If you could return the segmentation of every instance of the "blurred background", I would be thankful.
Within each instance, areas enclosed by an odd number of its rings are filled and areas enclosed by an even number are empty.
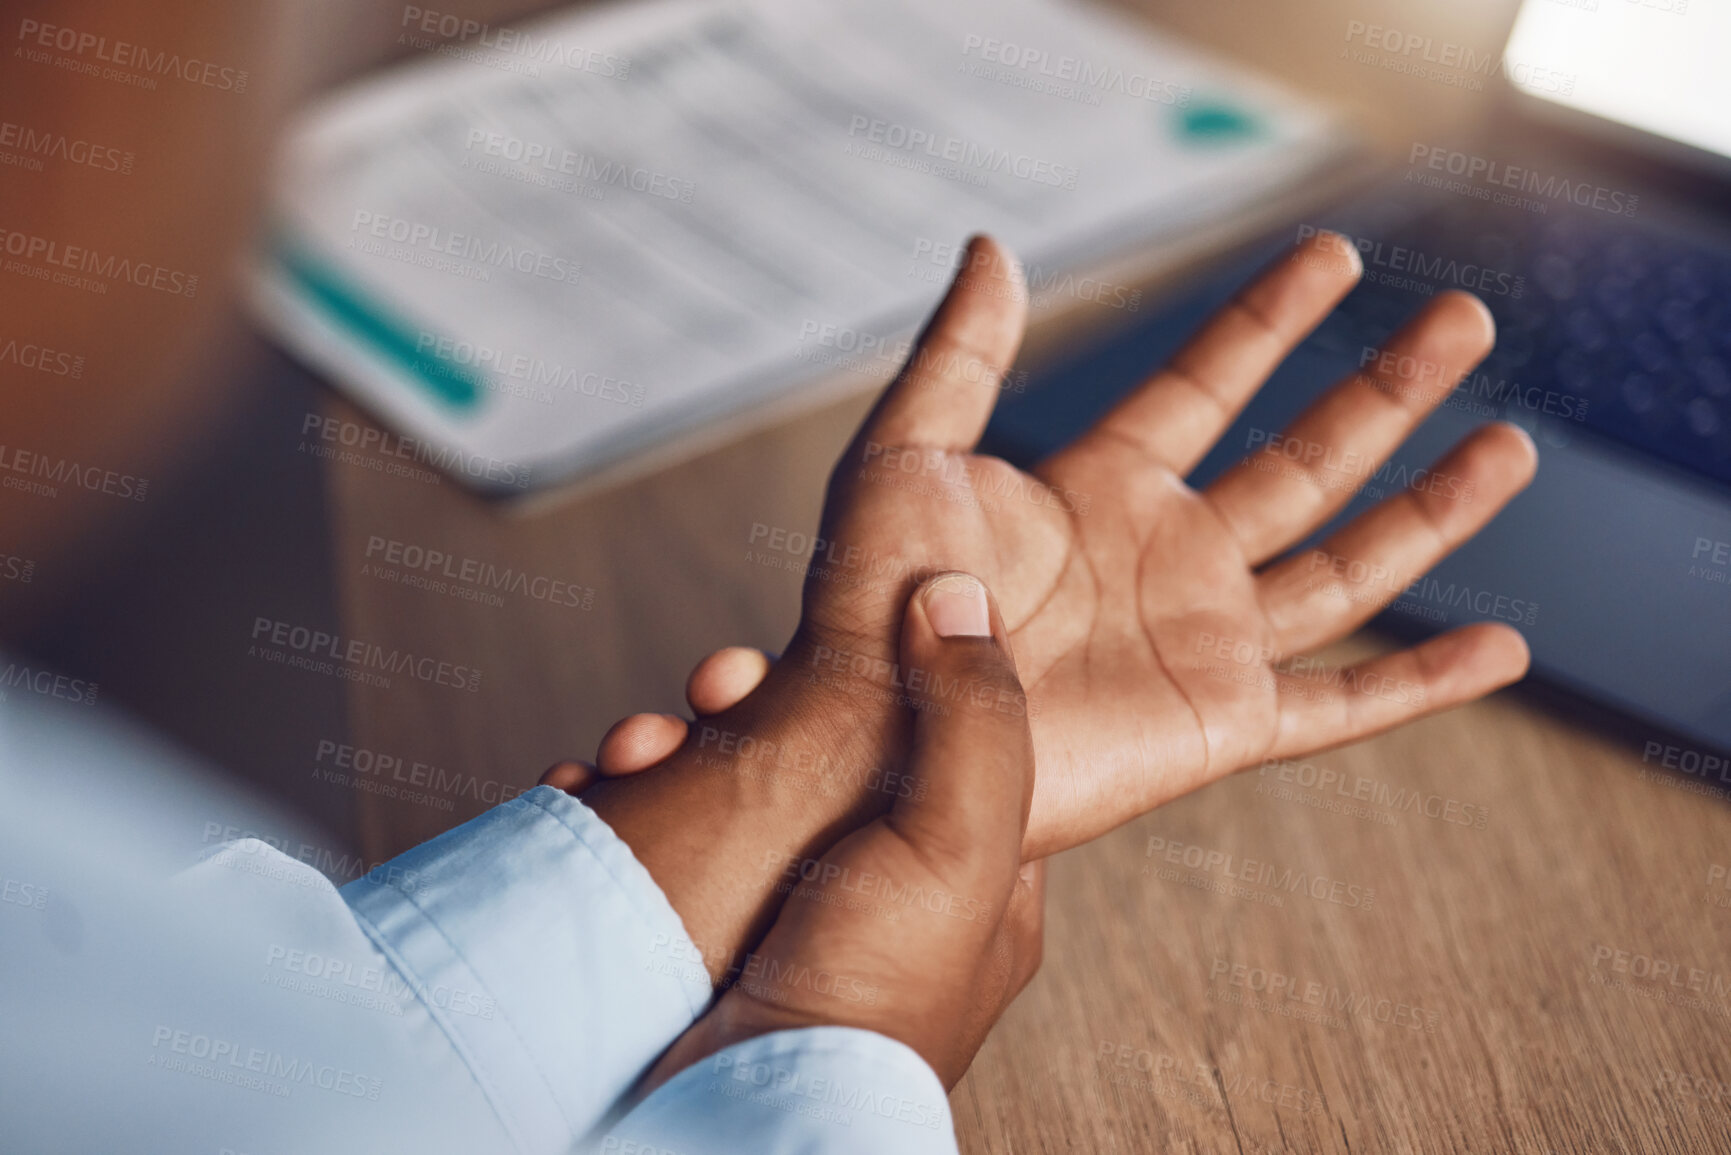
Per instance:
[[[258,334],[243,305],[242,256],[260,239],[272,147],[297,108],[341,83],[424,52],[402,43],[405,6],[380,0],[304,0],[232,6],[174,0],[146,6],[73,0],[47,12],[27,4],[7,5],[9,28],[31,19],[209,60],[248,74],[241,92],[177,83],[144,94],[58,68],[11,62],[0,76],[0,103],[10,121],[135,153],[128,173],[52,162],[40,171],[0,168],[9,229],[45,237],[71,237],[96,250],[141,254],[200,276],[194,299],[158,293],[51,291],[23,276],[0,277],[0,312],[11,335],[85,359],[77,380],[61,380],[4,365],[7,442],[40,447],[45,427],[57,452],[150,481],[142,503],[76,492],[51,501],[0,491],[10,553],[34,563],[31,579],[0,587],[0,627],[10,648],[99,684],[103,699],[134,711],[216,762],[352,839],[356,836],[353,798],[308,777],[306,750],[348,734],[343,683],[260,668],[232,639],[258,613],[300,622],[338,619],[326,481],[320,460],[295,451],[303,418],[329,390]],[[1368,16],[1467,44],[1496,45],[1506,34],[1515,5],[1408,2],[1242,4],[1176,0],[1125,5],[1135,15],[1350,110],[1367,137],[1396,154],[1412,139],[1467,132],[1488,110],[1481,94],[1415,84],[1390,71],[1338,66],[1343,27]],[[494,25],[539,12],[545,5],[448,0],[439,12]]]
[[[651,383],[650,407],[688,411],[677,436],[612,430],[644,388],[593,373],[626,408],[593,407],[561,426],[524,403],[463,452],[500,455],[519,484],[504,496],[435,465],[411,483],[381,473],[390,454],[332,458],[349,446],[459,442],[471,434],[433,403],[334,337],[281,283],[331,307],[334,283],[295,263],[282,237],[328,241],[327,255],[355,245],[355,173],[419,115],[407,99],[338,100],[292,155],[282,153],[306,110],[371,77],[447,77],[467,150],[534,87],[500,29],[547,14],[540,5],[349,0],[228,6],[183,1],[7,6],[13,51],[0,78],[8,264],[0,277],[0,316],[15,354],[0,363],[12,474],[27,474],[29,461],[75,464],[107,482],[0,489],[0,634],[26,660],[94,687],[122,707],[322,827],[335,845],[394,853],[520,788],[551,760],[587,754],[613,717],[646,708],[680,709],[680,678],[709,646],[747,642],[773,649],[796,620],[798,567],[767,568],[749,548],[763,533],[810,530],[825,469],[875,386],[894,370],[894,340],[942,290],[945,256],[974,220],[966,204],[914,239],[907,277],[873,356],[848,356],[839,305],[779,306],[777,403],[709,407]],[[1260,261],[1319,226],[1357,237],[1375,266],[1434,243],[1497,282],[1484,292],[1503,330],[1484,393],[1538,377],[1550,402],[1457,407],[1468,416],[1519,419],[1541,440],[1542,479],[1564,477],[1548,506],[1523,497],[1464,575],[1447,575],[1502,608],[1410,607],[1382,617],[1384,634],[1522,611],[1546,686],[1612,704],[1575,720],[1627,726],[1643,744],[1683,734],[1698,762],[1731,715],[1731,680],[1706,650],[1725,618],[1725,263],[1688,257],[1692,237],[1724,232],[1698,205],[1724,194],[1711,164],[1672,164],[1678,158],[1631,145],[1610,170],[1563,114],[1555,131],[1530,127],[1578,74],[1543,62],[1581,56],[1588,32],[1632,19],[1658,30],[1656,55],[1616,57],[1578,102],[1637,76],[1642,109],[1688,125],[1691,163],[1709,158],[1717,121],[1674,76],[1685,18],[1723,28],[1719,7],[1675,0],[1532,0],[1524,18],[1539,31],[1510,43],[1519,2],[1112,0],[1094,37],[1159,40],[1199,172],[1233,149],[1267,148],[1267,178],[1168,188],[1161,231],[1147,225],[1069,236],[1049,205],[1090,207],[1098,222],[1137,204],[1136,188],[1088,192],[1092,201],[1046,198],[1046,224],[1027,226],[1042,272],[1085,270],[1110,290],[1035,292],[1037,320],[985,446],[1025,465],[1070,436],[1153,366]],[[459,697],[403,681],[390,690],[261,658],[255,642],[281,625],[436,655],[486,683]],[[1310,342],[1251,418],[1265,427],[1287,416],[1416,306],[1418,296],[1367,286]],[[386,588],[381,554],[400,562],[404,548],[478,559],[478,564],[560,581],[577,613]],[[901,32],[938,70],[997,67],[1006,122],[1051,112],[1046,132],[1064,133],[1060,102],[1010,91],[1046,68],[951,27]],[[610,132],[622,155],[664,131],[657,84],[678,96],[672,49],[636,61],[592,101],[588,130]],[[354,746],[491,784],[429,804],[388,799],[356,776],[332,775],[327,753]],[[96,252],[158,270],[154,284],[44,282],[44,267]],[[425,355],[412,329],[374,328],[447,400],[476,389],[471,370]],[[466,325],[474,301],[413,267],[394,274],[402,303]],[[601,333],[595,310],[542,281],[529,285],[542,332]],[[1687,259],[1656,259],[1653,239],[1582,240],[1647,193],[1648,216]],[[861,216],[942,184],[862,167]],[[655,259],[672,216],[631,218],[578,197],[555,209],[644,230],[632,240]],[[1552,178],[1539,198],[1486,218],[1487,183],[1538,171]],[[666,235],[733,211],[717,171],[685,183],[700,194]],[[585,282],[624,299],[631,266],[598,245]],[[978,209],[1035,219],[1027,185],[981,191]],[[1671,463],[1598,491],[1629,445]],[[745,254],[754,274],[794,281],[802,274],[793,251]],[[849,30],[766,7],[766,26],[834,36],[845,51]],[[421,178],[378,159],[393,206],[420,196]],[[1446,414],[1415,442],[1416,465],[1465,428]],[[140,80],[137,51],[173,53],[182,75]],[[1205,225],[1183,225],[1173,205],[1236,198]],[[1414,185],[1466,181],[1432,195],[1415,242]],[[1533,555],[1531,543],[1550,533],[1598,550]],[[1202,477],[1242,455],[1237,432],[1202,466]],[[566,37],[589,35],[584,6],[561,7]],[[881,144],[872,117],[855,112],[848,132]],[[258,269],[276,253],[278,285],[260,297]],[[1594,191],[1557,201],[1555,173]],[[622,3],[618,14],[702,11]]]

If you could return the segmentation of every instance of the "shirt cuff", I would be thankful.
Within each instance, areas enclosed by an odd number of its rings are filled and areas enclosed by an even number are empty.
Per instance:
[[[686,1155],[732,1155],[743,1150],[770,1155],[882,1155],[955,1155],[957,1149],[945,1091],[932,1068],[908,1046],[875,1032],[843,1027],[823,1027],[771,1033],[735,1044],[683,1070],[649,1096],[605,1136],[594,1150],[612,1155],[668,1151]]]
[[[712,993],[706,970],[679,917],[641,863],[604,822],[575,798],[542,785],[390,861],[340,891],[361,927],[412,988],[471,1072],[521,1151],[565,1150],[593,1128],[650,1064],[706,1008]]]

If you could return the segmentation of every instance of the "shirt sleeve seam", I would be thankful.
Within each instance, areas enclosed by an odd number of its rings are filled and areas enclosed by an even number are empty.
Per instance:
[[[523,795],[536,807],[566,830],[605,873],[645,928],[653,932],[659,923],[670,921],[673,929],[688,942],[692,942],[682,919],[625,842],[607,828],[613,840],[647,878],[659,903],[642,903],[637,892],[642,889],[622,877],[605,855],[591,843],[583,832],[545,803],[544,799]],[[687,983],[680,982],[680,986],[694,1021],[706,1010],[714,991],[699,1000]],[[605,822],[585,808],[595,822],[605,826]]]
[[[429,985],[391,944],[385,934],[365,915],[351,906],[351,912],[368,936],[415,992],[416,998],[440,1029],[480,1087],[516,1145],[521,1149],[521,1140],[514,1114],[507,1109],[479,1057],[472,1053],[446,1015],[424,995]],[[547,1076],[501,1003],[495,998],[498,1013],[541,1079],[549,1097],[554,1103],[570,1134],[575,1137],[577,1130],[565,1111]],[[454,957],[479,980],[467,958],[438,922],[407,892],[393,883],[373,884],[399,896],[443,940]]]

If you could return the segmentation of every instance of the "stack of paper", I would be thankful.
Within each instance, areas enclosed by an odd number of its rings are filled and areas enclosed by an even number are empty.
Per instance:
[[[1103,10],[1047,0],[662,0],[561,16],[516,30],[469,25],[420,7],[405,9],[403,40],[426,56],[334,97],[305,117],[281,157],[271,246],[255,276],[257,308],[271,330],[416,445],[418,456],[485,490],[536,487],[589,472],[796,393],[838,370],[880,364],[887,377],[910,329],[936,300],[968,235],[990,231],[1023,256],[1035,295],[1133,307],[1131,289],[1075,276],[1108,253],[1196,230],[1288,188],[1337,158],[1346,138],[1332,118],[1282,92]]]

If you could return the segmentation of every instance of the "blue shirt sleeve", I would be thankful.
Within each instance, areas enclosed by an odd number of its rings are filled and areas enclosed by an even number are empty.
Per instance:
[[[0,1016],[10,1045],[0,1049],[0,1105],[8,1153],[150,1149],[257,1155],[298,1151],[488,1155],[493,1152],[642,1151],[655,1135],[665,1151],[952,1151],[942,1087],[913,1051],[880,1036],[838,1029],[790,1032],[741,1043],[680,1074],[627,1114],[629,1091],[653,1061],[705,1008],[712,994],[699,954],[653,879],[611,830],[575,798],[541,787],[337,888],[318,870],[254,836],[231,840],[185,871],[214,832],[270,826],[136,729],[97,717],[35,717],[0,708]]]
[[[659,1088],[613,1128],[594,1149],[607,1155],[731,1155],[743,1151],[769,1155],[954,1155],[957,1150],[944,1089],[932,1068],[910,1047],[875,1033],[840,1026],[771,1033],[731,1046],[684,1070]]]
[[[712,996],[708,976],[675,911],[623,841],[579,801],[550,787],[540,787],[414,849],[341,891],[366,935],[411,988],[429,993],[428,1012],[472,1073],[504,1127],[525,1151],[562,1150],[592,1130],[664,1049],[700,1015]],[[482,992],[488,1015],[450,1004],[449,992]]]

